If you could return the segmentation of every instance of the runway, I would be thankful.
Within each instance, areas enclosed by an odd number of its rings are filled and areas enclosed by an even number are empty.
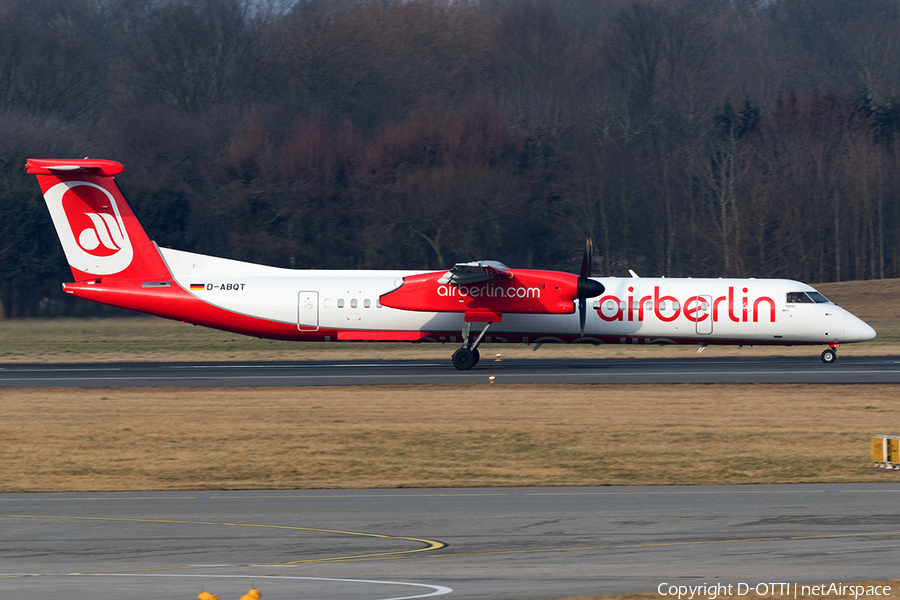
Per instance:
[[[0,494],[0,597],[84,600],[131,598],[194,598],[203,590],[236,600],[252,586],[259,587],[265,600],[304,598],[371,600],[430,597],[528,599],[654,591],[665,585],[822,584],[896,578],[900,555],[900,483],[882,484],[585,488],[506,488],[472,489],[63,494]]]
[[[508,360],[497,362],[485,359],[470,371],[457,371],[446,361],[245,362],[211,363],[148,363],[0,365],[0,388],[32,387],[242,386],[296,386],[418,384],[486,384],[492,381],[498,384],[570,383],[593,384],[763,383],[900,384],[900,357],[841,357],[837,363],[824,364],[814,355],[809,357],[729,358],[698,356],[690,359]]]

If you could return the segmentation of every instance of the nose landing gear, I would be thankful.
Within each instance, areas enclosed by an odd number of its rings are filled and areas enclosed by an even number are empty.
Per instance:
[[[837,353],[837,349],[840,344],[831,344],[828,349],[822,352],[821,357],[822,361],[827,364],[830,364],[836,361],[838,357]]]

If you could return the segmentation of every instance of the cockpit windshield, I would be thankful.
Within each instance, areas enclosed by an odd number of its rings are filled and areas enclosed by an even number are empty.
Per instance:
[[[788,292],[786,298],[786,302],[790,304],[803,303],[813,303],[812,299],[807,296],[805,292]]]
[[[809,292],[788,292],[786,296],[786,301],[791,304],[804,303],[830,303],[830,301],[820,293],[816,291]]]
[[[825,296],[820,293],[816,291],[808,292],[807,291],[807,295],[816,303],[831,303]]]

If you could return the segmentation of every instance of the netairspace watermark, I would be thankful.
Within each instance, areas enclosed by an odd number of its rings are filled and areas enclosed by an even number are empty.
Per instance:
[[[663,582],[656,589],[661,596],[669,596],[678,600],[692,600],[697,599],[714,600],[721,596],[755,597],[760,596],[780,596],[797,599],[807,597],[838,596],[848,596],[855,599],[868,597],[889,596],[891,592],[891,586],[847,584],[838,583],[809,585],[785,582],[720,584],[676,585]]]

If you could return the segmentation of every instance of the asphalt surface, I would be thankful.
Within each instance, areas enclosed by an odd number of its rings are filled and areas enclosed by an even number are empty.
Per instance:
[[[504,360],[500,362],[484,359],[470,371],[456,371],[448,361],[403,361],[170,363],[0,365],[0,388],[31,387],[245,386],[271,386],[488,383],[494,378],[494,383],[586,383],[609,384],[645,383],[662,384],[689,383],[768,383],[885,384],[900,383],[900,357],[842,357],[835,363],[823,364],[815,353],[808,357],[730,358],[696,356],[690,359],[526,360]]]
[[[252,586],[260,588],[266,600],[294,598],[365,600],[448,597],[520,600],[653,591],[679,585],[746,585],[752,600],[756,584],[814,585],[900,577],[900,484],[885,472],[886,484],[616,488],[567,488],[73,494],[0,494],[0,598],[95,600],[130,598],[194,598],[203,590],[236,600]],[[660,360],[511,360],[484,362],[465,373],[444,363],[419,361],[315,363],[212,363],[0,366],[0,387],[314,385],[487,382],[492,375],[497,383],[900,383],[900,357],[844,357],[831,366],[811,358],[707,358]]]
[[[898,578],[900,570],[900,482],[880,484],[585,488],[540,488],[64,494],[0,494],[0,598],[99,600],[129,598],[190,599],[203,590],[236,600],[255,585],[266,600],[306,598],[364,600],[429,597],[531,599],[658,590],[659,585],[693,585],[822,584]]]

